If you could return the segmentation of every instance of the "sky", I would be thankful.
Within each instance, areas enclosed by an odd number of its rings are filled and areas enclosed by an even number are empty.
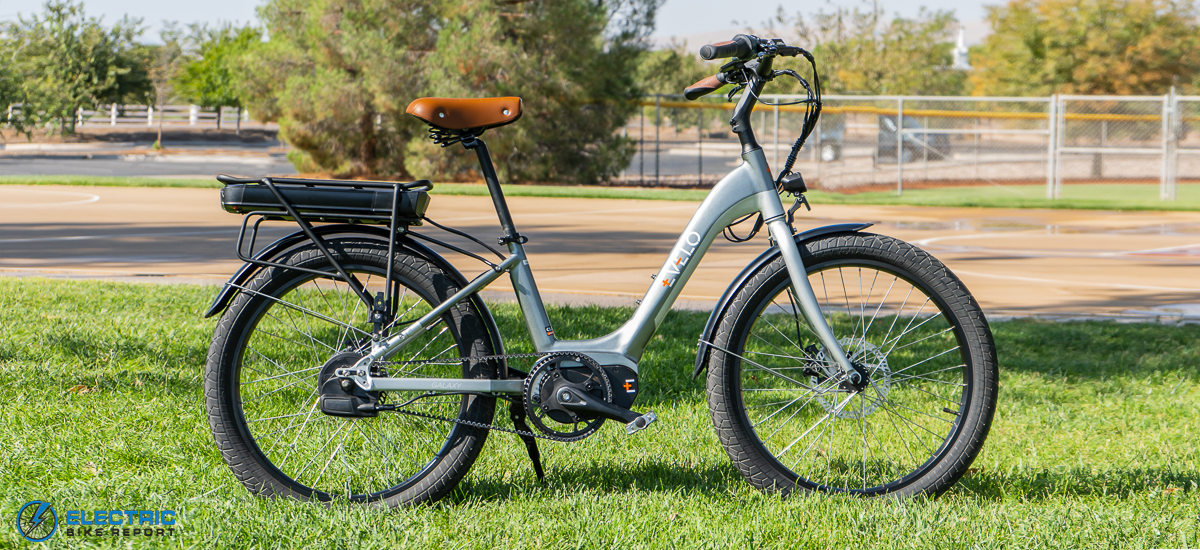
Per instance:
[[[672,36],[698,48],[701,42],[720,39],[731,31],[735,33],[748,26],[756,28],[775,15],[780,5],[789,15],[798,12],[811,13],[821,9],[827,10],[839,5],[849,7],[860,6],[870,10],[870,0],[817,0],[802,2],[786,0],[667,0],[658,13],[655,37],[659,43],[667,43]],[[259,2],[252,0],[215,0],[193,1],[167,0],[84,0],[85,11],[92,16],[102,16],[108,24],[118,20],[125,14],[142,18],[149,31],[143,36],[148,41],[154,41],[163,20],[173,20],[185,24],[200,21],[214,24],[220,21],[256,22],[255,7]],[[914,17],[922,6],[932,9],[954,10],[957,17],[967,29],[969,43],[979,42],[982,27],[979,23],[985,16],[984,4],[1000,4],[999,0],[877,0],[885,14]],[[41,11],[42,0],[0,0],[0,20],[15,20],[18,13],[27,15]]]

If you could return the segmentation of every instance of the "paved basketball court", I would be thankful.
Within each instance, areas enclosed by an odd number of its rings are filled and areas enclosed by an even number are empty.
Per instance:
[[[862,206],[817,206],[798,220],[800,229],[847,221],[875,222],[874,231],[920,244],[956,271],[991,315],[1152,316],[1200,318],[1200,214],[1177,212],[1126,212]],[[0,274],[168,282],[220,283],[239,266],[233,250],[241,217],[221,211],[216,190],[102,187],[0,186]],[[535,275],[547,301],[632,305],[647,289],[655,272],[698,203],[688,202],[510,197],[509,202],[520,231],[531,239],[528,246]],[[730,244],[719,238],[684,291],[680,306],[701,309],[712,305],[739,269],[768,246],[763,235],[746,244]],[[428,215],[436,221],[466,230],[491,242],[500,232],[488,197],[434,196]],[[508,280],[503,278],[490,289],[492,298],[504,298]],[[268,238],[291,232],[295,226],[280,223],[268,231]],[[472,261],[447,254],[464,271],[478,272]]]

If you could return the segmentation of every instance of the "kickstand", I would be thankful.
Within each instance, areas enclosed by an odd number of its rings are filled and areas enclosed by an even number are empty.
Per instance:
[[[540,481],[544,480],[544,472],[539,451],[537,446],[536,439],[529,435],[518,435],[525,445],[533,465],[537,479]],[[512,401],[510,405],[510,417],[516,429],[526,432],[533,432],[526,421],[526,412],[521,401]]]

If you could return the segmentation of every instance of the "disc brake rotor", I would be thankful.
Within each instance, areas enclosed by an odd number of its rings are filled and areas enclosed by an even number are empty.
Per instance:
[[[886,399],[892,384],[892,373],[887,363],[886,355],[875,345],[862,338],[854,337],[844,337],[838,341],[848,357],[850,357],[869,374],[869,382],[858,397],[853,398],[832,416],[841,419],[862,419],[874,412]],[[827,412],[833,412],[835,408],[845,400],[848,394],[841,391],[820,392],[815,399]],[[818,364],[827,365],[832,363],[832,359],[825,354],[825,350],[821,349],[816,358]],[[812,376],[809,381],[815,387],[826,381],[824,377]]]

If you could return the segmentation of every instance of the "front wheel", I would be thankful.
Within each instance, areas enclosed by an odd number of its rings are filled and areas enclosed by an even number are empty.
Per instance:
[[[992,336],[982,311],[963,285],[940,261],[912,245],[884,236],[858,233],[827,236],[802,243],[800,250],[823,315],[849,358],[867,378],[853,384],[841,373],[802,316],[782,257],[762,267],[737,290],[709,348],[710,368],[707,380],[710,413],[722,444],[740,472],[757,488],[788,493],[798,489],[867,495],[940,495],[963,475],[980,450],[991,423],[996,402],[998,369]]]

